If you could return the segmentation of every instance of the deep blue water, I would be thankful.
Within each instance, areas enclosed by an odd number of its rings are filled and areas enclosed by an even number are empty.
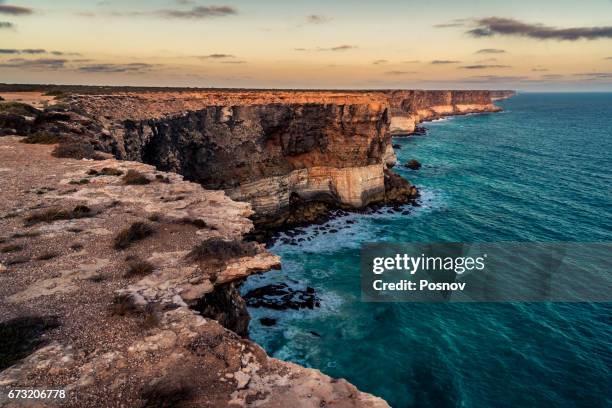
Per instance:
[[[422,206],[405,215],[394,213],[344,216],[329,222],[338,232],[317,235],[315,226],[304,229],[299,237],[310,238],[296,246],[278,243],[271,249],[282,256],[283,269],[249,279],[244,290],[270,282],[287,281],[296,286],[313,286],[323,299],[319,310],[298,312],[274,312],[263,309],[252,309],[251,335],[274,356],[319,369],[332,376],[346,378],[361,389],[385,398],[393,407],[578,407],[612,406],[612,304],[565,303],[448,304],[364,303],[360,301],[359,245],[363,242],[444,242],[543,242],[547,241],[610,242],[612,230],[612,94],[521,94],[501,103],[504,113],[463,116],[426,124],[428,135],[396,139],[400,163],[415,157],[424,164],[419,172],[397,167],[397,171],[418,186],[423,193]],[[263,328],[257,320],[264,316],[279,318],[277,326]]]

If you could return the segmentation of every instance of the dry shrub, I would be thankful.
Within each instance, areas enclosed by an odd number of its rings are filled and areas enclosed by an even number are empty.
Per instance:
[[[142,276],[150,274],[154,269],[154,265],[147,261],[139,259],[135,259],[128,263],[128,270],[125,275],[128,278],[136,276]]]
[[[245,242],[238,240],[227,240],[217,237],[213,237],[203,241],[191,250],[187,257],[192,260],[197,261],[206,261],[221,262],[240,257],[257,255],[258,251],[256,244],[249,242]]]
[[[124,183],[128,185],[145,185],[150,183],[151,182],[145,175],[138,171],[133,169],[130,169],[123,178]]]
[[[33,144],[54,144],[59,143],[62,139],[61,135],[48,132],[40,131],[28,136],[21,140],[22,143]]]
[[[55,252],[47,252],[45,253],[44,253],[38,257],[37,256],[37,260],[49,260],[57,257],[58,255],[59,257],[59,253]]]
[[[24,246],[16,244],[12,244],[4,247],[1,250],[0,248],[0,252],[5,253],[9,253],[22,251]]]
[[[123,172],[121,170],[114,168],[104,167],[106,168],[103,168],[99,171],[99,175],[114,176],[119,176],[123,175]]]
[[[26,225],[29,226],[42,222],[47,223],[51,223],[55,221],[62,220],[76,219],[90,217],[94,215],[91,209],[84,205],[78,205],[72,210],[57,208],[52,208],[33,214],[26,218]]]
[[[124,249],[128,247],[135,242],[146,238],[154,233],[154,229],[148,224],[143,222],[134,222],[131,226],[119,232],[116,236],[114,240],[114,247],[117,249]]]
[[[82,141],[71,139],[73,140],[66,140],[60,141],[60,144],[56,147],[52,153],[52,155],[59,158],[86,159],[97,159],[98,157],[95,151],[93,146],[89,143]]]

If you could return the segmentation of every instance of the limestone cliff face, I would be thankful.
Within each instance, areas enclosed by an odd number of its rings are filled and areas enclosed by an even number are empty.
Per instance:
[[[390,107],[390,131],[394,134],[406,134],[414,132],[416,125],[421,122],[445,116],[485,112],[496,112],[502,109],[493,104],[493,91],[434,91],[415,90],[411,91],[387,91]],[[505,95],[509,97],[508,91],[496,91],[498,96]]]
[[[302,211],[305,203],[321,203],[344,208],[361,208],[371,203],[385,200],[384,170],[395,161],[390,142],[388,104],[379,102],[366,103],[360,100],[350,104],[322,103],[281,103],[228,106],[208,106],[170,116],[146,119],[122,119],[107,125],[111,135],[107,147],[116,157],[153,164],[161,170],[177,172],[209,189],[223,189],[235,200],[250,202],[256,214],[254,220],[277,226],[294,217],[296,210]]]

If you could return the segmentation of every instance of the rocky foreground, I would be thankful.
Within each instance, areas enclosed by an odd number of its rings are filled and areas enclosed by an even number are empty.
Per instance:
[[[219,322],[243,332],[249,317],[233,285],[239,278],[277,266],[280,260],[258,244],[242,242],[242,236],[252,228],[250,205],[230,200],[224,192],[205,190],[175,174],[160,172],[148,165],[111,159],[93,161],[54,158],[50,155],[53,146],[21,144],[16,137],[0,138],[1,239],[0,272],[0,354],[0,406],[24,406],[7,398],[9,389],[24,388],[67,389],[66,400],[31,401],[30,406],[150,406],[385,407],[384,401],[359,391],[344,380],[333,379],[320,372],[270,358],[259,346],[223,327]]]
[[[154,406],[385,407],[385,401],[360,391],[346,381],[333,379],[317,371],[271,358],[248,338],[249,311],[236,288],[246,276],[280,266],[278,258],[250,238],[260,238],[272,230],[315,221],[333,208],[356,210],[372,204],[393,205],[414,202],[418,197],[418,189],[392,171],[395,160],[390,134],[415,132],[418,122],[444,115],[498,111],[492,100],[510,95],[506,92],[472,91],[374,91],[368,92],[240,91],[104,92],[66,93],[37,107],[9,102],[0,103],[0,241],[0,404],[18,404],[6,399],[6,391],[17,388],[67,389],[67,399],[42,402],[50,406]]]

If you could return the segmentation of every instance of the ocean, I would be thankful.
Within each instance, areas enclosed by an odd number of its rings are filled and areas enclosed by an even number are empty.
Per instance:
[[[534,406],[593,407],[612,406],[612,306],[608,303],[489,303],[463,304],[367,303],[360,301],[359,247],[364,242],[611,242],[612,227],[612,93],[536,94],[524,93],[499,103],[504,112],[454,117],[426,123],[427,135],[394,139],[400,164],[414,158],[424,165],[418,172],[396,165],[396,171],[419,187],[422,194],[420,207],[406,206],[401,212],[384,209],[370,213],[342,215],[324,225],[297,229],[294,237],[278,241],[270,249],[282,257],[282,270],[248,278],[242,292],[270,283],[285,282],[297,288],[314,287],[321,299],[321,307],[313,310],[281,311],[251,308],[251,337],[265,348],[270,355],[318,369],[331,376],[345,378],[360,389],[386,399],[393,407],[522,407]],[[258,320],[264,316],[278,319],[275,326],[265,328]]]

